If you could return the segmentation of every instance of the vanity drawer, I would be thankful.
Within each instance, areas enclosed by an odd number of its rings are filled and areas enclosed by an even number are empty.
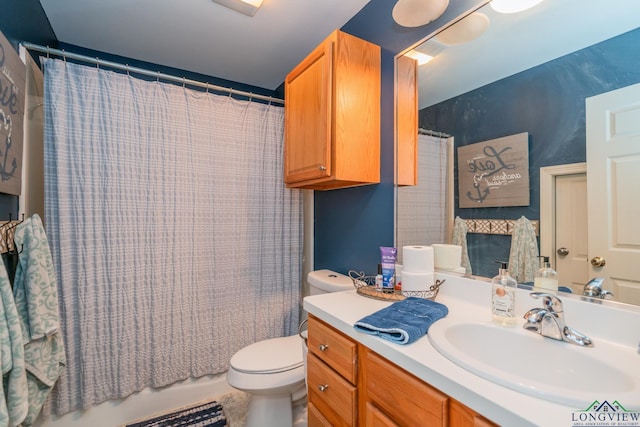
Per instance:
[[[333,426],[356,426],[356,414],[357,396],[356,387],[352,385],[326,365],[318,358],[312,354],[308,354],[307,363],[308,399],[313,408],[322,415],[317,425],[325,425],[326,420]],[[310,427],[314,424],[310,422]]]
[[[444,394],[390,362],[367,349],[364,353],[363,370],[365,389],[367,394],[366,399],[372,402],[394,422],[402,426],[416,425],[427,426],[447,426],[448,396]]]
[[[356,384],[357,366],[356,362],[357,358],[357,346],[355,342],[350,339],[320,320],[310,315],[308,322],[308,342],[309,352],[315,355],[325,362],[352,384]]]

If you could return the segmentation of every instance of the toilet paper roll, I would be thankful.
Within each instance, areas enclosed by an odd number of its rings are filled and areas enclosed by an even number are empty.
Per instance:
[[[458,245],[442,244],[433,244],[432,246],[434,250],[434,262],[436,268],[449,269],[456,269],[460,267],[461,263],[461,255],[462,247]]]
[[[434,273],[434,249],[430,246],[426,246],[414,245],[412,246],[403,246],[403,270],[405,271],[417,273]]]
[[[435,277],[434,273],[420,273],[408,272],[405,270],[402,277],[402,291],[427,291],[435,282]]]

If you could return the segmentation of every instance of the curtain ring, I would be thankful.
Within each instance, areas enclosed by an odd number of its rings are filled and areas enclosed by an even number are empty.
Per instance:
[[[209,84],[210,83],[206,82],[206,92],[208,95],[209,91]]]
[[[229,96],[227,97],[232,98],[233,89],[232,88],[228,88]]]
[[[183,79],[183,88],[187,87],[186,86],[186,79],[183,75],[182,81]]]
[[[157,83],[159,83],[160,77],[160,71],[157,71]]]
[[[126,72],[128,77],[130,77],[129,64],[125,64],[125,66]]]

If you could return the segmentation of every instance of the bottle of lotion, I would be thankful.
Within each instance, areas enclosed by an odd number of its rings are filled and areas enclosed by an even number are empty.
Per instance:
[[[534,284],[533,291],[549,292],[556,293],[558,290],[558,275],[556,271],[551,268],[548,256],[541,256],[541,265],[540,269],[536,273],[534,279]]]
[[[515,301],[517,285],[516,280],[509,275],[506,262],[499,262],[501,265],[498,275],[492,278],[492,321],[498,325],[512,327],[516,325],[515,310]]]

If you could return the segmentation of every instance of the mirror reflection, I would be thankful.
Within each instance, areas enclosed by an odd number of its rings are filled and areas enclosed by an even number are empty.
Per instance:
[[[611,106],[610,102],[638,103],[640,96],[634,86],[640,82],[640,31],[637,20],[640,4],[634,0],[615,0],[606,4],[573,0],[559,1],[545,0],[528,10],[509,14],[496,12],[489,3],[442,30],[413,50],[433,57],[428,63],[418,66],[419,109],[418,185],[397,187],[396,245],[447,243],[465,243],[473,276],[491,277],[497,274],[500,262],[509,260],[515,236],[511,232],[523,216],[534,226],[539,255],[546,256],[567,291],[640,305],[640,226],[636,222],[640,214],[640,199],[631,184],[640,178],[640,131],[634,127],[640,120],[637,110]],[[625,160],[611,163],[612,154],[586,147],[606,146],[600,127],[608,129],[604,111],[627,111],[616,118],[619,129],[618,138],[625,137]],[[529,182],[524,190],[499,186],[500,181],[516,180],[515,147],[499,145],[495,141],[526,134],[524,148],[518,152]],[[619,101],[605,95],[623,88],[627,101]],[[613,165],[617,176],[598,175]],[[495,200],[490,204],[482,204],[487,190]],[[505,158],[497,159],[494,147],[501,147]],[[506,179],[492,171],[506,168]],[[483,170],[468,165],[484,161]],[[604,214],[591,211],[599,207],[610,210]],[[530,284],[532,275],[518,281]],[[454,218],[464,225],[454,228]],[[600,238],[601,229],[611,233]],[[593,185],[594,180],[610,184]],[[459,237],[466,225],[464,240]]]

